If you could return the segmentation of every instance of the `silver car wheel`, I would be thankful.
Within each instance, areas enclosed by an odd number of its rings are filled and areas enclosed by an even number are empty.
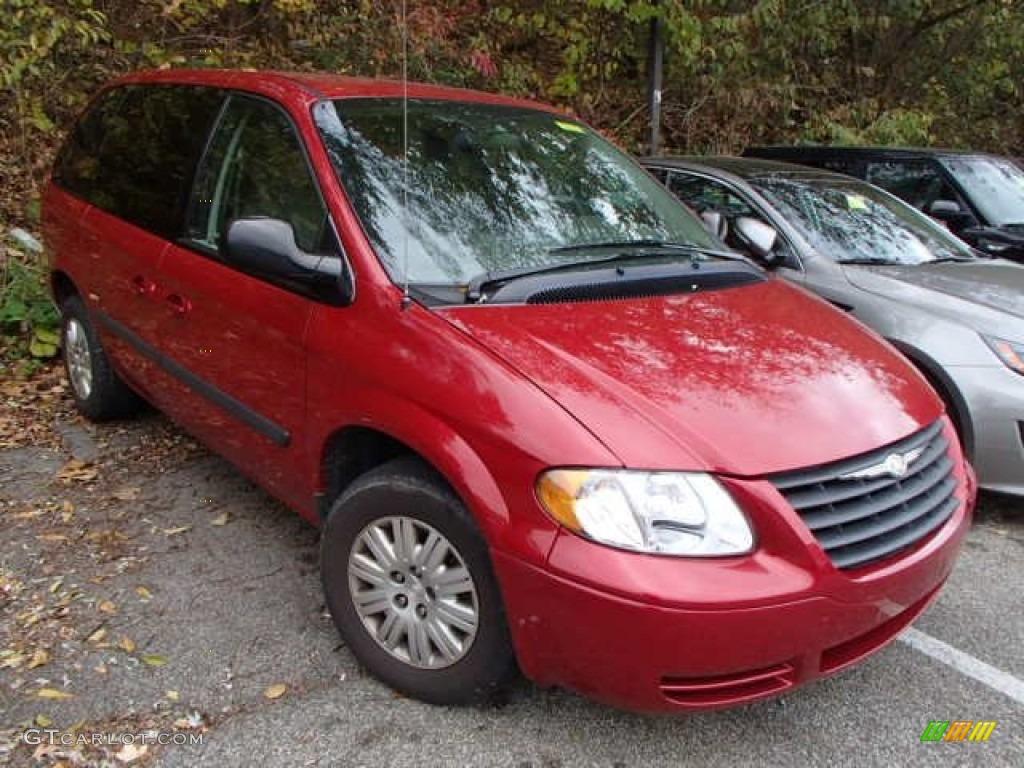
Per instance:
[[[93,381],[92,372],[92,357],[86,332],[81,323],[75,318],[70,318],[67,322],[65,333],[66,347],[65,351],[68,374],[70,381],[75,393],[80,400],[87,400],[91,394]]]
[[[479,622],[479,607],[476,585],[462,557],[449,540],[433,527],[417,519],[399,516],[379,519],[364,528],[355,539],[349,555],[347,570],[351,597],[357,614],[369,635],[394,658],[417,668],[439,669],[451,666],[467,655],[476,636]]]

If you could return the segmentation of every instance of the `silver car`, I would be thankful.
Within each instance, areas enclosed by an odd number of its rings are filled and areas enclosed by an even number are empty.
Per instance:
[[[646,158],[641,161],[729,244],[751,253],[763,264],[844,309],[878,332],[912,360],[944,399],[984,488],[1024,496],[1024,266],[1003,260],[982,257],[933,220],[883,190],[847,176],[767,160],[718,157],[693,158]]]

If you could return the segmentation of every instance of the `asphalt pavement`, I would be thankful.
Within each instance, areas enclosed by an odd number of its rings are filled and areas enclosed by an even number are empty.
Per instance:
[[[724,711],[685,716],[646,716],[617,711],[562,690],[541,690],[521,680],[501,705],[460,709],[441,708],[402,698],[364,673],[338,638],[324,610],[317,574],[317,535],[308,525],[238,475],[228,464],[196,447],[148,460],[147,445],[190,442],[156,414],[115,426],[62,425],[96,461],[68,472],[67,451],[33,446],[0,452],[0,489],[5,531],[0,551],[7,598],[0,605],[0,729],[8,739],[0,754],[10,765],[55,765],[74,756],[23,744],[25,731],[42,723],[62,731],[160,729],[203,736],[203,744],[171,744],[132,751],[84,750],[84,764],[288,768],[296,766],[573,766],[807,766],[1024,765],[1024,662],[1020,650],[1024,636],[1024,501],[985,495],[958,566],[939,601],[914,625],[919,634],[954,653],[943,662],[902,639],[844,675],[816,683],[778,699]],[[984,720],[998,723],[986,743],[922,743],[921,735],[931,720]],[[45,646],[46,661],[29,669],[29,653]]]

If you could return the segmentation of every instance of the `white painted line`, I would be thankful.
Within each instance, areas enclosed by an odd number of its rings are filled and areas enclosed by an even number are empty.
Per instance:
[[[1017,678],[927,634],[914,628],[909,628],[899,636],[898,640],[934,659],[947,665],[963,674],[984,684],[992,689],[1009,697],[1019,704],[1024,705],[1024,681]]]

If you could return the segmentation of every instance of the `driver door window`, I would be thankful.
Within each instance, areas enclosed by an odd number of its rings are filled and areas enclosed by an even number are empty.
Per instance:
[[[727,223],[727,231],[722,239],[730,246],[742,251],[746,250],[733,235],[733,225],[736,219],[743,217],[753,218],[775,228],[773,224],[769,221],[744,199],[723,184],[707,178],[674,171],[669,174],[668,187],[678,198],[692,208],[698,215],[708,211],[716,212],[722,215]],[[791,246],[785,241],[781,233],[778,233],[773,251],[781,256],[783,265],[796,268],[798,261]]]
[[[324,251],[329,237],[326,209],[310,171],[299,139],[290,120],[279,108],[258,99],[234,96],[228,104],[196,179],[188,220],[188,237],[205,250],[219,253],[223,236],[232,220],[247,217],[267,217],[284,220],[292,225],[296,244],[304,251],[314,253]]]

